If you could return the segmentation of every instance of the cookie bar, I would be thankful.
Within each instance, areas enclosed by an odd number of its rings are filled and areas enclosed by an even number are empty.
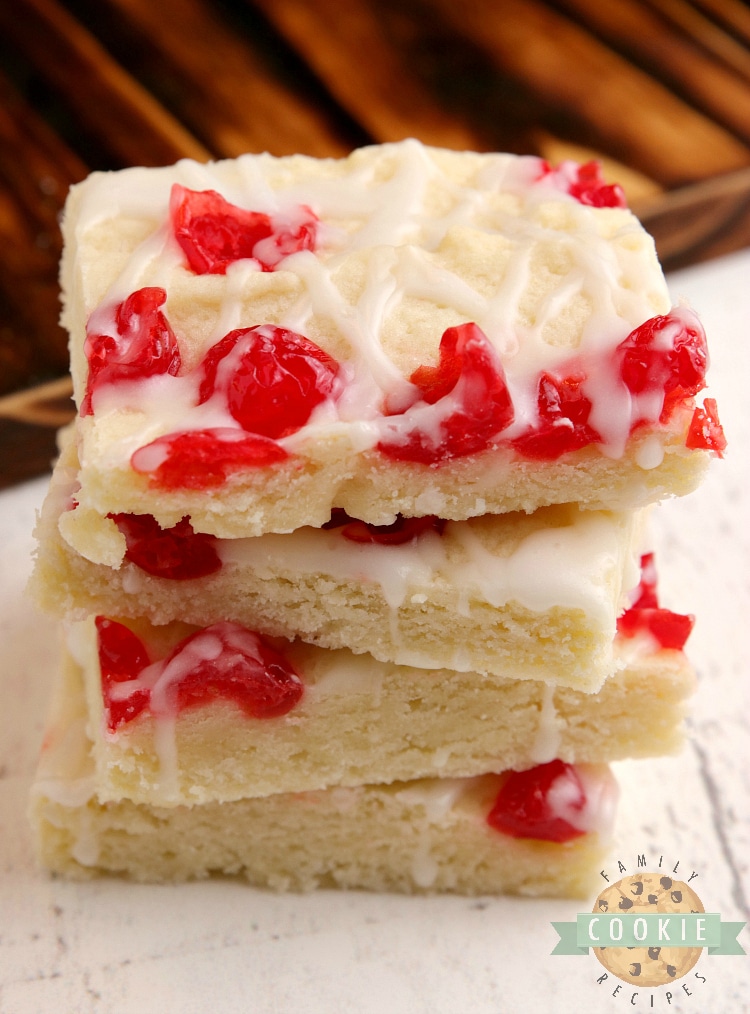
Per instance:
[[[612,647],[617,618],[638,579],[645,524],[640,514],[581,511],[571,505],[543,508],[531,515],[514,513],[446,523],[436,518],[406,520],[383,530],[341,517],[325,528],[231,540],[193,533],[187,521],[164,533],[150,516],[117,515],[92,531],[75,506],[77,465],[69,447],[56,469],[37,533],[40,548],[33,588],[40,604],[64,616],[104,613],[133,619],[145,614],[157,625],[177,620],[204,625],[229,619],[268,635],[302,639],[331,649],[345,647],[390,663],[534,679],[587,691],[596,690],[616,666]],[[95,563],[72,548],[64,537],[72,531],[81,551],[112,561],[112,567]]]
[[[63,321],[70,334],[80,460],[78,502],[82,517],[145,512],[167,529],[188,517],[195,531],[233,538],[322,526],[336,507],[369,524],[392,524],[398,514],[456,519],[571,502],[595,509],[630,509],[695,488],[711,455],[725,446],[713,401],[697,407],[694,396],[704,387],[708,356],[703,328],[688,307],[672,307],[652,241],[625,205],[620,189],[603,184],[595,168],[565,163],[555,170],[538,158],[437,150],[412,140],[361,149],[344,159],[250,156],[204,165],[185,160],[171,167],[94,174],[72,190],[64,216]]]
[[[167,808],[130,801],[102,802],[86,730],[89,723],[79,674],[72,670],[58,690],[32,794],[31,819],[36,851],[45,868],[77,879],[109,872],[148,882],[183,880],[217,874],[240,875],[252,883],[281,891],[331,887],[410,892],[451,891],[466,894],[501,893],[579,898],[588,894],[609,842],[617,786],[606,767],[553,762],[520,775],[509,773],[466,779],[430,779],[386,785],[349,787]],[[543,796],[543,805],[532,814],[524,801],[533,793]]]
[[[181,623],[156,628],[143,621],[122,622],[100,616],[75,625],[69,632],[67,667],[84,672],[99,799],[103,801],[122,800],[159,805],[225,802],[245,797],[436,776],[468,776],[524,767],[555,758],[578,762],[600,762],[672,752],[681,745],[685,701],[695,685],[693,672],[682,650],[661,647],[642,627],[616,639],[621,670],[594,695],[550,686],[541,682],[393,665],[345,650],[331,651],[296,642],[271,641],[230,622],[197,629]]]

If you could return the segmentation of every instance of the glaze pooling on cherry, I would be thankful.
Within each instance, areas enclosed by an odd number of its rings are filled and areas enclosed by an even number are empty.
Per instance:
[[[146,287],[132,293],[108,314],[105,307],[97,312],[88,323],[84,349],[88,365],[87,387],[81,406],[81,416],[93,415],[93,402],[96,392],[102,387],[126,381],[137,381],[156,375],[177,375],[181,367],[181,356],[176,337],[160,308],[166,302],[167,292],[161,287]]]
[[[284,462],[288,454],[277,441],[305,427],[317,405],[336,398],[343,383],[339,363],[304,336],[272,324],[233,330],[209,350],[199,367],[199,404],[218,397],[248,435],[230,429],[198,430],[165,435],[135,452],[130,461],[137,472],[148,475],[153,486],[167,489],[217,487],[235,472]],[[385,435],[376,446],[387,458],[433,466],[507,444],[520,456],[531,460],[553,460],[601,441],[598,431],[588,423],[593,404],[588,395],[586,365],[578,360],[569,372],[539,374],[536,397],[536,421],[510,441],[502,434],[514,421],[515,411],[499,355],[477,324],[469,323],[447,329],[441,338],[438,365],[418,367],[409,377],[414,389],[413,403],[399,412],[382,417]],[[621,381],[631,394],[631,431],[645,424],[665,423],[676,407],[703,389],[708,360],[704,330],[690,312],[679,310],[647,320],[618,345],[613,356]],[[687,445],[721,454],[726,444],[712,399],[695,411]]]
[[[575,767],[558,759],[520,772],[512,771],[506,773],[486,821],[492,828],[511,837],[534,839],[560,843],[572,840],[584,834],[583,828],[571,823],[562,813],[582,819],[587,802],[584,785]]]
[[[645,634],[653,638],[659,648],[682,651],[692,631],[695,621],[693,616],[675,613],[660,606],[658,596],[658,579],[653,552],[641,556],[641,577],[639,585],[634,594],[633,602],[625,612],[618,618],[617,625],[618,634],[623,637],[630,638]]]
[[[162,489],[183,489],[204,490],[222,486],[234,474],[250,468],[268,467],[285,460],[290,456],[279,444],[265,437],[227,428],[185,431],[165,435],[138,449],[131,457],[131,464],[135,472],[148,477],[151,486]]]
[[[411,427],[401,425],[393,438],[379,441],[378,449],[389,458],[432,465],[506,444],[503,432],[514,420],[515,412],[500,358],[483,332],[473,323],[446,330],[441,341],[439,363],[436,367],[420,366],[409,378],[417,390],[419,400],[400,415],[404,421],[412,419]],[[704,387],[708,358],[705,334],[695,315],[680,309],[652,318],[632,331],[616,348],[613,359],[620,379],[631,394],[631,431],[642,423],[666,423],[677,405],[685,402]],[[542,372],[537,383],[536,398],[537,419],[519,435],[506,442],[522,457],[535,460],[553,460],[601,441],[601,435],[588,422],[594,405],[587,393],[587,363],[577,360],[568,372]],[[711,433],[712,449],[719,447],[721,436]],[[721,431],[717,419],[710,429]]]
[[[172,717],[185,709],[203,706],[219,698],[233,701],[249,718],[268,719],[284,716],[296,706],[304,692],[303,682],[287,659],[260,635],[232,622],[220,622],[198,631],[181,640],[165,658],[152,662],[144,642],[124,624],[99,616],[96,620],[102,688],[107,726],[112,733],[148,709],[156,717]]]
[[[642,418],[638,417],[639,396],[655,393],[664,396],[658,418],[661,423],[667,422],[677,404],[698,393],[705,385],[705,377],[708,364],[708,350],[704,329],[694,314],[679,307],[667,315],[656,316],[632,331],[616,350],[622,379],[634,398],[636,411],[632,423],[633,428],[642,421],[653,422],[652,411],[645,411]]]
[[[195,533],[189,518],[183,518],[178,524],[163,530],[153,516],[119,513],[110,516],[126,539],[125,558],[150,575],[169,580],[189,580],[207,576],[221,569],[222,563],[216,548],[216,538],[208,533]]]
[[[340,364],[303,335],[273,324],[232,330],[208,350],[198,369],[198,405],[218,399],[243,430],[218,428],[167,434],[135,452],[130,460],[135,471],[149,476],[152,486],[167,489],[204,489],[218,487],[239,470],[277,465],[289,456],[278,441],[304,428],[317,406],[337,398],[343,386]],[[433,465],[505,445],[529,460],[552,460],[602,441],[599,432],[588,422],[594,405],[588,394],[586,364],[578,360],[570,371],[542,372],[537,382],[535,422],[510,440],[502,435],[514,422],[515,410],[500,357],[481,329],[471,322],[447,329],[441,339],[437,366],[420,365],[409,377],[414,391],[412,403],[397,413],[382,416],[383,436],[376,445],[381,454],[394,460]],[[666,423],[674,410],[703,388],[708,359],[705,335],[696,317],[685,310],[647,320],[618,345],[613,356],[621,382],[631,394],[631,432],[644,424]],[[91,388],[119,379],[124,369],[128,379],[179,370],[179,354],[170,327],[158,309],[161,297],[152,295],[158,290],[141,290],[136,295],[152,316],[139,316],[147,335],[130,357],[116,356],[110,370],[103,344],[90,379]],[[687,445],[721,454],[726,444],[713,400],[709,399],[703,409],[695,409]],[[132,327],[134,311],[130,300],[120,316]],[[156,347],[154,335],[170,338],[159,345],[165,355],[147,354]]]
[[[113,732],[123,725],[133,720],[149,706],[150,690],[144,687],[133,688],[129,693],[118,694],[116,688],[132,681],[151,663],[146,647],[138,636],[125,625],[102,616],[97,616],[95,621],[97,633],[102,692],[108,730]]]
[[[506,365],[494,343],[474,320],[445,329],[439,342],[438,363],[420,365],[400,388],[398,409],[387,386],[363,398],[363,419],[350,417],[358,391],[344,389],[366,373],[357,362],[343,366],[305,335],[275,323],[257,323],[234,329],[216,341],[190,373],[183,372],[179,344],[161,308],[167,298],[164,288],[139,289],[114,308],[99,308],[91,318],[85,348],[90,370],[81,414],[92,414],[94,393],[103,386],[161,376],[179,376],[181,404],[186,404],[184,428],[159,438],[132,455],[132,466],[159,489],[212,489],[244,469],[268,467],[286,460],[288,451],[255,438],[282,442],[308,425],[316,408],[328,401],[331,425],[365,424],[356,434],[357,445],[396,461],[433,466],[500,448],[528,460],[551,461],[593,445],[619,454],[629,433],[646,426],[666,425],[679,405],[694,409],[686,446],[721,454],[725,442],[714,407],[695,408],[689,400],[704,387],[708,356],[703,328],[691,312],[682,308],[649,319],[632,330],[613,350],[582,352],[536,373],[519,372],[512,353]],[[174,183],[169,212],[173,232],[194,272],[223,275],[234,262],[252,260],[265,271],[276,269],[290,254],[315,251],[319,221],[305,204],[274,215],[238,207],[214,190],[193,190]],[[554,169],[541,160],[526,185],[565,194],[594,208],[625,207],[621,191],[605,183],[598,164],[565,162]],[[138,392],[131,389],[116,407],[138,408]],[[145,396],[146,415],[162,388],[150,385]],[[306,271],[322,269],[323,257],[300,260]],[[232,420],[253,439],[229,438]],[[605,400],[614,392],[613,415],[607,421]],[[198,401],[190,403],[193,383]]]
[[[272,325],[261,325],[231,331],[208,351],[200,368],[202,375],[199,392],[199,403],[203,404],[220,392],[233,418],[248,432],[278,439],[295,432],[308,422],[314,409],[332,395],[339,367],[335,360],[310,340],[290,330]]]
[[[184,253],[189,267],[195,274],[225,274],[229,266],[240,260],[254,259],[262,271],[274,271],[286,257],[301,251],[315,249],[317,232],[317,218],[307,206],[300,205],[285,217],[273,217],[265,213],[241,208],[232,204],[215,190],[195,191],[174,183],[170,199],[170,219],[173,233]]]
[[[495,437],[513,421],[514,412],[500,357],[487,337],[475,323],[466,323],[446,330],[440,340],[438,366],[419,366],[409,378],[418,393],[414,405],[401,414],[405,420],[413,418],[413,425],[394,431],[394,438],[381,439],[377,448],[388,457],[397,460],[429,464],[484,451]]]
[[[512,441],[513,449],[527,459],[554,460],[562,455],[601,441],[601,436],[587,423],[593,405],[581,389],[585,375],[570,375],[559,379],[545,371],[540,378],[537,390],[538,425]]]

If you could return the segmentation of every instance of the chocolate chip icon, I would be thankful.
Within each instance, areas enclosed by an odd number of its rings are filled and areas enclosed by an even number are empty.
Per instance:
[[[606,888],[595,901],[592,912],[624,913],[623,919],[639,913],[652,913],[705,912],[702,901],[687,884],[657,874],[643,873],[627,877]],[[660,946],[613,946],[591,948],[605,969],[626,982],[645,987],[658,986],[682,977],[690,971],[699,959],[703,948],[671,946],[666,942]]]

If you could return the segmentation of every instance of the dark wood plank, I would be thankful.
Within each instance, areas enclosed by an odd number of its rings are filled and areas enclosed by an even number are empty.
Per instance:
[[[726,254],[750,245],[750,170],[743,170],[736,173],[708,180],[662,195],[658,199],[636,203],[633,209],[654,237],[659,255],[666,270],[673,270]]]
[[[5,488],[50,470],[53,461],[57,453],[56,432],[73,419],[72,384],[67,376],[56,381],[0,398],[0,488]]]
[[[294,77],[278,71],[279,59],[263,58],[268,46],[260,45],[250,26],[235,23],[221,5],[194,0],[101,0],[96,13],[97,29],[119,61],[193,133],[213,156],[234,157],[248,151],[268,150],[277,155],[303,153],[320,157],[343,154],[364,135],[334,108],[325,105],[323,94],[310,94],[295,84]]]
[[[210,153],[135,80],[110,56],[83,24],[77,21],[55,0],[15,0],[14,4],[0,4],[0,31],[34,67],[34,71],[54,87],[76,117],[85,124],[87,130],[104,139],[107,148],[122,165],[135,164],[154,165],[169,164],[186,155],[204,161]]]
[[[750,8],[740,0],[661,0],[643,0],[720,62],[733,69],[746,80],[750,81],[750,70],[748,66],[750,59]]]
[[[67,337],[59,326],[58,267],[61,245],[58,218],[70,185],[86,176],[87,168],[58,138],[14,89],[4,76],[0,75],[0,243],[3,252],[0,260],[0,394],[64,373],[68,369]]]
[[[9,79],[0,78],[0,436],[0,485],[46,470],[55,453],[54,430],[71,416],[66,339],[58,324],[57,264],[60,252],[58,216],[69,185],[94,168],[163,164],[181,158],[233,157],[247,150],[340,156],[359,144],[413,136],[443,147],[535,152],[553,160],[600,158],[609,178],[624,181],[632,205],[653,235],[666,268],[679,267],[750,245],[750,8],[739,0],[423,0],[353,0],[337,5],[320,0],[170,0],[20,0],[0,6],[0,58],[5,57]],[[61,387],[27,387],[59,375]]]
[[[599,0],[555,0],[555,6],[597,35],[611,49],[648,74],[653,81],[669,88],[672,93],[750,146],[750,54],[714,26],[702,15],[681,0],[675,3],[656,0],[657,10],[640,0],[619,0],[615,3],[603,3]],[[733,53],[729,54],[721,42],[733,43]],[[743,72],[739,71],[739,55],[745,56]],[[725,57],[735,57],[730,64]]]
[[[537,0],[504,0],[500,5],[487,0],[432,0],[432,9],[454,33],[464,33],[522,88],[536,95],[543,107],[541,125],[570,138],[576,133],[590,145],[639,170],[669,189],[750,166],[750,148],[598,40],[590,31]]]
[[[389,0],[347,0],[347,4],[332,4],[323,0],[252,0],[315,72],[338,102],[379,143],[415,136],[427,144],[451,148],[483,150],[493,142],[460,111],[440,89],[435,64],[439,63],[444,76],[450,76],[455,91],[462,83],[456,64],[457,43],[450,47],[444,33],[435,34],[432,24],[418,4],[395,3]],[[475,65],[472,69],[476,76],[480,69]]]

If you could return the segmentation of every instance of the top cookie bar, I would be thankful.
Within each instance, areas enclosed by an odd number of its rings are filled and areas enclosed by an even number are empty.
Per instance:
[[[408,141],[360,149],[344,160],[256,155],[204,165],[185,160],[172,167],[94,174],[71,191],[64,218],[63,321],[69,331],[78,423],[81,518],[128,512],[153,515],[164,528],[190,516],[194,529],[229,538],[324,524],[335,506],[371,524],[390,524],[398,514],[456,519],[571,501],[595,509],[633,508],[693,489],[723,440],[713,401],[698,408],[694,397],[704,386],[707,354],[704,330],[690,309],[672,308],[651,238],[625,206],[620,189],[603,183],[595,166],[550,166],[536,157],[450,152]]]

